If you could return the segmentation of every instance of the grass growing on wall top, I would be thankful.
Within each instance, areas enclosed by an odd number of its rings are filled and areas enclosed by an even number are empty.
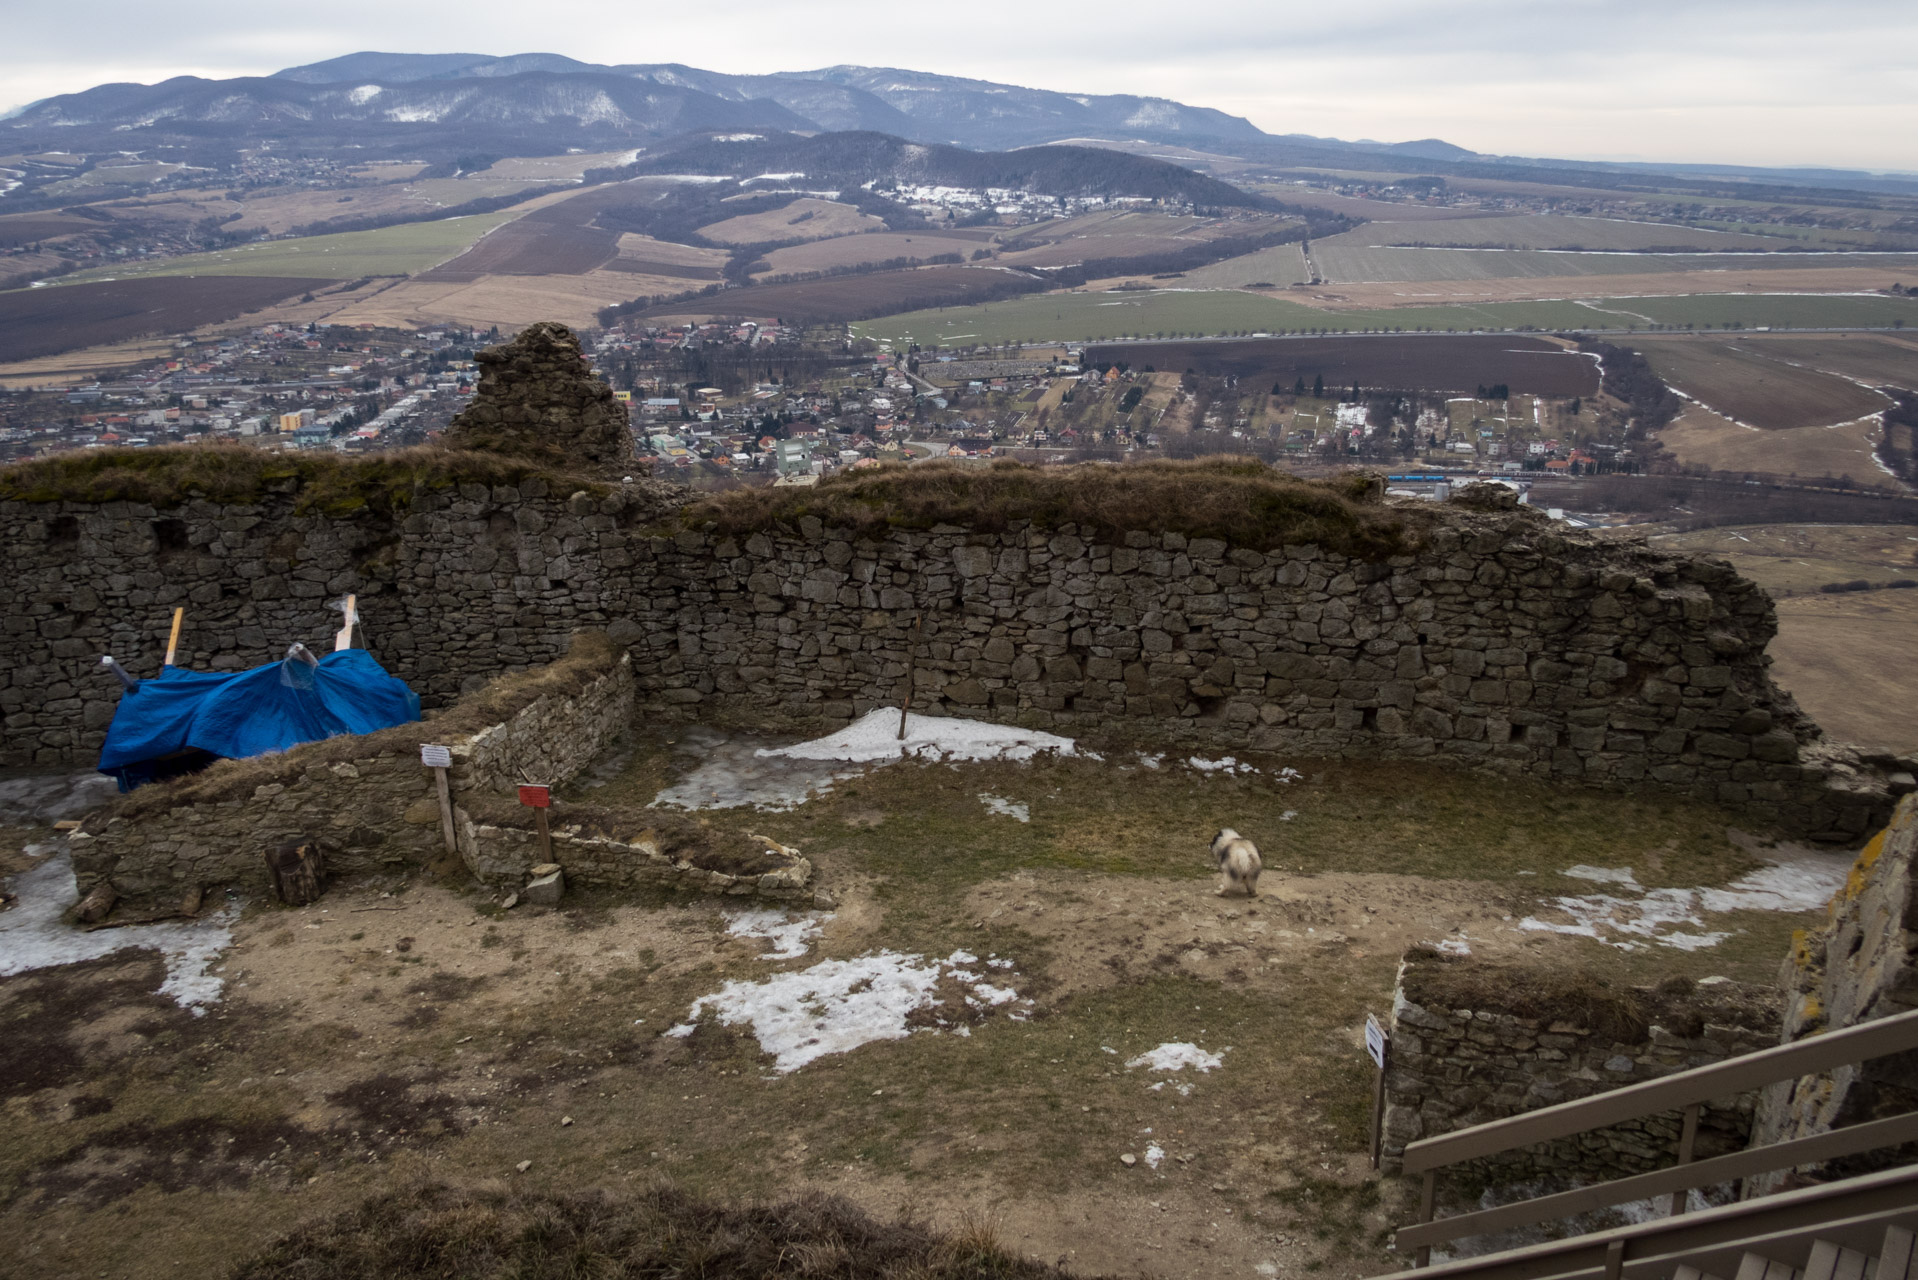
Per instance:
[[[298,511],[346,517],[365,511],[388,512],[409,505],[416,491],[448,489],[462,483],[513,484],[533,476],[549,480],[561,493],[583,488],[599,493],[605,487],[523,459],[423,446],[355,458],[327,452],[284,453],[240,445],[180,445],[155,448],[79,450],[0,467],[0,501],[100,503],[130,501],[168,509],[196,499],[218,503],[254,503],[273,493],[293,494]]]
[[[1170,532],[1222,540],[1233,546],[1262,550],[1288,545],[1316,544],[1373,560],[1411,550],[1415,536],[1405,515],[1375,503],[1376,480],[1359,472],[1327,481],[1306,481],[1284,474],[1255,459],[1226,457],[1201,460],[1039,467],[1004,460],[987,467],[945,462],[854,470],[831,477],[810,488],[762,488],[717,494],[684,510],[686,523],[731,535],[747,534],[810,516],[859,536],[946,525],[997,533],[1020,521],[1051,529],[1072,523],[1086,536],[1119,542],[1127,531]]]

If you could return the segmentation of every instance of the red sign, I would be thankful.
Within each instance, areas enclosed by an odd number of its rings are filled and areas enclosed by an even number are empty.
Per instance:
[[[550,786],[544,785],[528,785],[518,786],[518,800],[524,806],[539,808],[547,808],[551,806]]]

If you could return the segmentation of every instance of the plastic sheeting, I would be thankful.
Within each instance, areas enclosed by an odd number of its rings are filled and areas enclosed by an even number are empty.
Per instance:
[[[98,768],[119,780],[122,790],[202,767],[215,758],[244,758],[285,750],[299,744],[343,734],[362,734],[420,719],[420,699],[403,682],[392,676],[364,649],[349,649],[326,654],[314,665],[293,656],[240,673],[202,673],[171,666],[123,694],[110,725]]]

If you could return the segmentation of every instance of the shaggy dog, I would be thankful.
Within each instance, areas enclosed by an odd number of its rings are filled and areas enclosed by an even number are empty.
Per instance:
[[[1257,882],[1262,869],[1261,857],[1256,846],[1230,828],[1220,830],[1211,842],[1211,850],[1218,864],[1223,881],[1217,893],[1223,897],[1236,888],[1242,887],[1247,897],[1257,897]]]

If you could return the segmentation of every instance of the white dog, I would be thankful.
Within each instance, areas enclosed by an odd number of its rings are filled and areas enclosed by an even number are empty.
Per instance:
[[[1220,830],[1211,843],[1211,850],[1218,864],[1223,881],[1217,892],[1219,896],[1225,896],[1236,888],[1242,887],[1247,897],[1257,897],[1257,882],[1262,869],[1262,862],[1257,846],[1230,828]]]

